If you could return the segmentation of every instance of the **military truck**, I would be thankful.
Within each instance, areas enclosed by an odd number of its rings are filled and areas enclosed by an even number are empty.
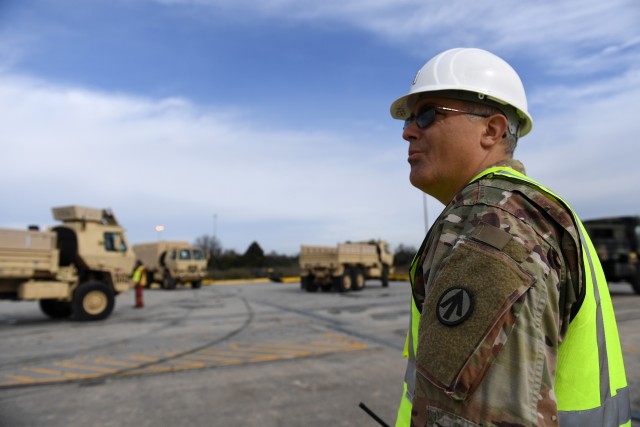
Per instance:
[[[299,260],[301,271],[301,288],[309,292],[316,292],[318,288],[326,292],[333,290],[343,292],[352,290],[359,291],[365,287],[366,279],[380,279],[383,287],[387,287],[389,282],[389,276],[393,271],[393,255],[390,251],[387,243],[379,240],[340,243],[336,246],[301,245]]]
[[[624,216],[620,217],[601,218],[583,221],[598,255],[608,282],[618,282],[623,281],[631,284],[636,294],[640,294],[640,267],[638,263],[638,254],[640,250],[640,216]]]
[[[207,277],[207,257],[204,250],[198,247],[191,246],[188,242],[172,241],[161,241],[157,242],[134,244],[133,249],[138,260],[144,264],[147,272],[147,288],[154,282],[159,283],[163,289],[174,289],[177,285],[189,283],[193,289],[200,288],[203,279]]]
[[[42,311],[51,318],[65,318],[73,316],[77,320],[102,320],[110,315],[115,305],[115,295],[131,288],[133,284],[130,278],[135,260],[134,254],[128,245],[124,231],[110,210],[75,206],[56,207],[52,209],[54,219],[63,223],[41,232],[36,226],[27,230],[11,229],[0,229],[0,299],[38,301]]]

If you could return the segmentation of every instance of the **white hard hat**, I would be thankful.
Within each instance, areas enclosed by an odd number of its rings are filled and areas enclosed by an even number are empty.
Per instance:
[[[457,48],[442,52],[427,62],[418,72],[408,93],[393,102],[390,109],[392,117],[403,120],[409,118],[414,105],[420,93],[448,91],[441,96],[463,99],[470,101],[494,105],[504,112],[510,122],[510,127],[514,134],[524,136],[532,130],[532,119],[527,110],[527,100],[523,85],[516,71],[506,62],[497,56],[482,49],[470,48]],[[514,107],[512,111],[506,106]]]

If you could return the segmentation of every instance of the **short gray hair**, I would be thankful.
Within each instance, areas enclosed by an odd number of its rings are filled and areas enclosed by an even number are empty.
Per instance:
[[[497,107],[485,104],[465,101],[467,109],[472,113],[487,117],[496,114],[500,114],[506,117],[509,122],[509,119],[507,115]],[[511,131],[511,126],[508,125],[503,136],[503,141],[505,145],[505,151],[512,156],[517,146],[518,136]],[[478,119],[479,116],[472,115],[468,115],[469,118],[474,119]]]

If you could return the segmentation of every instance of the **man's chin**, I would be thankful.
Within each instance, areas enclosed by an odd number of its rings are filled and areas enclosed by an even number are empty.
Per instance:
[[[410,183],[415,187],[425,192],[425,189],[429,188],[429,183],[425,176],[418,171],[417,168],[412,168],[409,177]]]

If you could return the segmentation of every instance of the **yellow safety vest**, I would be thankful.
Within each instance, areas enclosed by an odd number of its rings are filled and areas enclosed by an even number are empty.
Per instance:
[[[559,347],[555,383],[554,387],[558,405],[560,426],[574,427],[631,426],[630,411],[630,401],[617,327],[607,283],[597,254],[580,220],[569,204],[540,184],[511,168],[505,167],[492,167],[480,173],[471,182],[494,175],[530,185],[563,205],[572,215],[580,237],[584,268],[585,298],[577,314],[569,325],[565,339]],[[404,391],[396,422],[396,427],[410,426],[412,401],[415,385],[415,356],[417,348],[418,326],[420,315],[412,295],[411,323],[405,346],[405,357],[409,358],[405,378]],[[427,238],[411,263],[410,276],[412,288],[420,256],[426,243]]]
[[[136,285],[142,286],[146,286],[146,271],[144,265],[140,265],[139,267],[135,269],[133,276],[133,280]]]

